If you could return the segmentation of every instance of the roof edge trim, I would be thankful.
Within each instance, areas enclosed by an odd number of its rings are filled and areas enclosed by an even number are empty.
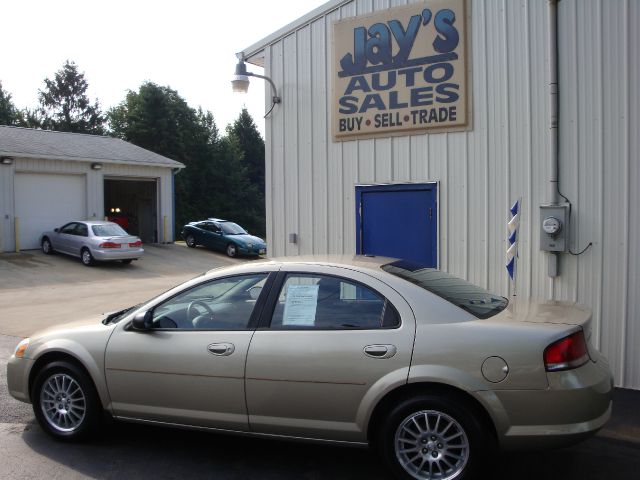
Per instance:
[[[108,159],[85,157],[78,157],[58,155],[45,155],[24,153],[20,152],[0,151],[0,156],[11,156],[15,158],[54,160],[62,161],[91,162],[99,162],[113,164],[123,164],[135,166],[148,166],[168,168],[177,168],[181,169],[186,167],[183,163],[172,160],[173,164],[155,162],[133,161]]]

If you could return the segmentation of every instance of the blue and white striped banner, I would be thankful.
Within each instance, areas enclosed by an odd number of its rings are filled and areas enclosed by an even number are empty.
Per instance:
[[[520,199],[514,203],[510,209],[510,217],[507,226],[507,237],[506,268],[511,279],[514,280],[516,271],[515,266],[516,266],[518,238],[520,218]]]

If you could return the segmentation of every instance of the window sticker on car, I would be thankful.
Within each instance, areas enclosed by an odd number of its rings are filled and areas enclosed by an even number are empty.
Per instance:
[[[316,311],[318,299],[319,285],[289,285],[287,288],[285,306],[282,324],[296,326],[313,326],[315,322]]]

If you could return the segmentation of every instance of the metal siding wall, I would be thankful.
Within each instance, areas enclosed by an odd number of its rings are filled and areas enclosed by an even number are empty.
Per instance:
[[[627,99],[627,111],[629,120],[626,126],[628,144],[626,153],[627,157],[627,171],[628,203],[627,218],[621,220],[627,223],[627,255],[628,263],[626,293],[627,302],[625,351],[626,355],[625,361],[626,369],[622,383],[633,388],[640,388],[640,355],[637,350],[640,343],[640,302],[637,297],[640,290],[640,234],[640,137],[640,70],[640,30],[636,27],[640,21],[640,2],[634,1],[627,2],[626,16],[627,20],[626,29],[628,44],[626,61],[628,66]]]
[[[303,213],[314,211],[313,194],[315,187],[313,180],[312,135],[313,124],[312,99],[311,93],[313,86],[311,71],[311,66],[313,46],[311,42],[311,26],[307,26],[297,32],[297,83],[298,113],[297,122],[299,130],[298,135],[299,140],[298,147],[299,185],[304,187],[299,189],[298,214],[299,254],[312,254],[314,247],[314,216]]]
[[[283,103],[267,124],[269,185],[268,214],[271,224],[268,236],[272,254],[297,253],[299,249],[287,244],[286,234],[300,229],[300,253],[355,252],[355,184],[440,181],[440,267],[505,295],[513,292],[504,267],[508,206],[519,197],[523,198],[517,289],[519,296],[575,300],[594,309],[594,341],[611,360],[617,384],[640,389],[640,355],[634,347],[640,343],[640,307],[633,301],[640,289],[640,204],[639,131],[640,40],[635,26],[640,24],[640,4],[632,0],[563,0],[559,5],[560,93],[560,188],[572,200],[571,247],[575,251],[594,241],[593,247],[580,257],[561,255],[561,276],[554,280],[546,276],[547,255],[539,251],[539,205],[547,202],[548,108],[546,0],[471,0],[470,50],[472,130],[466,132],[333,142],[329,126],[331,107],[332,21],[414,2],[401,0],[355,0],[319,19],[266,48],[267,69],[278,85],[284,85]]]

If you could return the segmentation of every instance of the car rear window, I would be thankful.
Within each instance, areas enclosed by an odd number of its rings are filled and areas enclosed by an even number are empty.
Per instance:
[[[508,300],[502,296],[496,295],[478,286],[439,270],[401,260],[380,267],[385,271],[410,282],[437,295],[481,319],[486,319],[502,311],[508,304]]]
[[[92,225],[92,230],[95,236],[103,237],[110,236],[125,236],[129,234],[117,224],[110,225],[106,224],[104,225]]]

